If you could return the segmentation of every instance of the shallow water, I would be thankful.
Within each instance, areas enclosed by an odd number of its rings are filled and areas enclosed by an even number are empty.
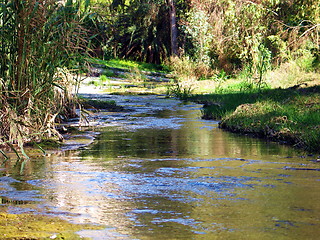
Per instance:
[[[157,96],[112,96],[118,103],[133,111],[121,113],[99,112],[94,117],[96,121],[89,125],[103,128],[93,143],[86,147],[32,160],[26,164],[23,174],[19,174],[19,166],[9,162],[1,169],[0,185],[1,207],[12,213],[31,212],[58,216],[77,223],[93,223],[107,225],[106,229],[99,231],[81,231],[80,235],[98,240],[103,239],[318,239],[320,232],[320,166],[316,156],[306,156],[294,149],[281,145],[225,132],[217,127],[217,122],[200,120],[200,105],[184,104],[178,101]],[[89,96],[101,98],[101,94]]]

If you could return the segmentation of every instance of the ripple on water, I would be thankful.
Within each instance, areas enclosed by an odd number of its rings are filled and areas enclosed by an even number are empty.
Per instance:
[[[319,186],[320,172],[306,169],[318,169],[317,164],[306,159],[281,157],[292,155],[286,147],[244,137],[235,137],[218,129],[216,122],[207,122],[199,118],[199,105],[184,105],[180,102],[153,96],[134,97],[128,96],[115,96],[116,102],[135,112],[110,113],[100,112],[92,117],[102,126],[110,126],[88,147],[78,152],[70,151],[61,156],[38,160],[30,160],[27,174],[0,178],[0,195],[9,199],[33,201],[34,208],[27,206],[23,208],[9,203],[5,203],[12,211],[39,212],[61,216],[78,223],[101,223],[111,226],[101,231],[81,231],[82,236],[91,237],[96,240],[107,239],[288,239],[316,239],[319,235]]]

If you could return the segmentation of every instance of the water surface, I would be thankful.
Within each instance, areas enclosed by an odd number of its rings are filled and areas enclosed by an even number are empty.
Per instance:
[[[286,146],[225,132],[218,128],[217,122],[201,120],[200,105],[186,104],[159,96],[111,96],[119,103],[132,111],[118,113],[102,112],[95,114],[96,121],[90,124],[100,128],[101,133],[91,145],[78,149],[31,160],[27,163],[23,175],[19,174],[19,166],[9,162],[1,171],[0,184],[1,208],[13,213],[31,212],[59,216],[73,222],[103,224],[107,226],[104,231],[83,231],[80,235],[97,239],[298,239],[318,239],[320,232],[320,206],[319,202],[320,166],[316,156],[308,156]],[[101,95],[90,95],[101,99]],[[111,98],[106,94],[103,98]]]

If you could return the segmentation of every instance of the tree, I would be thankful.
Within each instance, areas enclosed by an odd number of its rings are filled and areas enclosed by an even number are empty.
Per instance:
[[[178,47],[178,32],[176,14],[176,10],[175,5],[173,0],[167,0],[167,2],[169,10],[169,14],[170,30],[171,48],[171,55],[175,56],[179,56]]]
[[[122,57],[155,63],[159,63],[171,55],[178,55],[178,28],[175,2],[172,0],[134,0],[130,1],[112,0],[109,1],[97,0],[93,7],[104,17],[105,29],[108,29],[105,33],[105,41],[104,50],[115,57]]]

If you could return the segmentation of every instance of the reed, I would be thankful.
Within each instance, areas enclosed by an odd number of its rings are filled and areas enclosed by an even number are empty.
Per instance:
[[[82,2],[69,0],[62,4],[54,0],[2,0],[0,7],[0,133],[0,145],[17,146],[23,151],[23,145],[27,142],[37,142],[44,138],[62,138],[55,128],[56,117],[60,114],[73,112],[69,110],[73,100],[69,90],[73,83],[65,72],[66,67],[72,66],[86,46],[85,31],[81,24],[85,17],[85,11],[81,10]]]

